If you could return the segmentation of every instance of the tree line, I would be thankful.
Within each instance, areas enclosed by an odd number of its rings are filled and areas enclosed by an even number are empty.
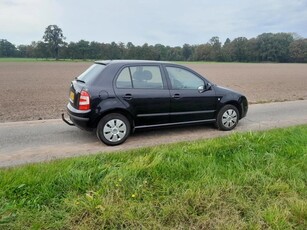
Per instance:
[[[196,45],[185,44],[182,46],[171,47],[162,44],[150,45],[146,43],[142,45],[134,45],[131,41],[126,44],[122,43],[107,43],[92,41],[81,40],[77,42],[66,43],[61,29],[55,25],[51,25],[46,28],[42,41],[33,42],[29,45],[18,45],[17,47],[10,42],[4,39],[0,39],[0,57],[42,58],[71,59],[84,59],[104,60],[113,59],[134,59],[151,60],[174,61],[206,61],[229,62],[271,62],[286,63],[290,62],[307,63],[307,39],[299,37],[297,35],[289,33],[264,33],[254,38],[248,39],[244,37],[239,37],[232,40],[228,39],[222,44],[218,36],[212,37],[207,43]]]

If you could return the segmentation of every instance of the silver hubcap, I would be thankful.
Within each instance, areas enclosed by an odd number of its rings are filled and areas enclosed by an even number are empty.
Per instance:
[[[234,126],[237,122],[237,115],[236,111],[232,109],[227,109],[229,110],[225,111],[222,117],[222,123],[225,127],[230,128]]]
[[[103,134],[105,138],[109,141],[114,142],[120,141],[126,134],[127,130],[126,126],[124,122],[118,119],[113,119],[106,123],[103,129]]]

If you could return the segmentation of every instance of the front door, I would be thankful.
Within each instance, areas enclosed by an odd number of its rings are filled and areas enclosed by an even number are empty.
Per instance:
[[[208,90],[204,91],[199,88],[205,86],[206,80],[192,72],[187,69],[171,66],[167,66],[166,69],[170,82],[170,93],[171,97],[170,106],[170,122],[173,123],[181,122],[202,121],[210,120],[214,119],[214,115],[216,110],[217,98],[213,89]]]

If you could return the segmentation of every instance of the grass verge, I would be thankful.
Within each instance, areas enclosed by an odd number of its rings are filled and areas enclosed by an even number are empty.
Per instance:
[[[103,229],[137,228],[162,229],[261,229],[265,228],[282,229],[294,228],[307,229],[307,125],[262,132],[239,133],[216,139],[166,145],[123,152],[81,157],[0,170],[0,229]]]

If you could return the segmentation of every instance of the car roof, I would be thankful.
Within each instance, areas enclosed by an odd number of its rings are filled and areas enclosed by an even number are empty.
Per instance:
[[[94,62],[97,64],[107,65],[112,64],[142,64],[140,63],[149,64],[161,64],[163,63],[174,64],[174,63],[162,61],[145,60],[98,60]]]

